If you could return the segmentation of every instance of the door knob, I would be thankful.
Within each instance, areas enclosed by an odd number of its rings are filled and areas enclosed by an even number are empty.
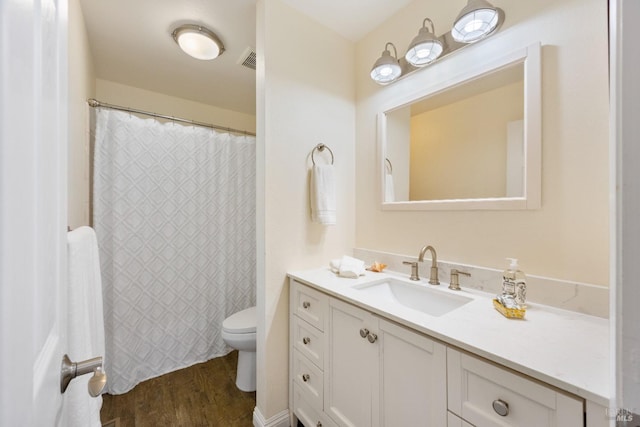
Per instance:
[[[62,360],[61,368],[60,387],[61,393],[65,392],[71,380],[79,376],[93,372],[93,375],[88,384],[88,392],[92,397],[96,397],[101,394],[105,387],[107,380],[107,376],[102,367],[102,357],[98,357],[75,363],[71,361],[69,357],[65,354]]]

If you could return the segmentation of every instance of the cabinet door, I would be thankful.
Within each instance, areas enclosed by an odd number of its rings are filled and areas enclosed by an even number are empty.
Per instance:
[[[378,395],[374,397],[374,411],[377,410],[378,416],[374,418],[374,426],[388,427],[407,426],[439,427],[447,425],[446,376],[446,347],[442,344],[410,330],[379,318],[379,347],[379,383],[376,390]]]
[[[333,299],[329,299],[328,330],[325,334],[327,342],[325,360],[325,396],[324,411],[340,426],[366,427],[372,425],[372,386],[375,381],[377,354],[377,340],[373,340],[373,336],[378,333],[377,328],[377,319],[369,313],[354,306]],[[374,342],[368,341],[369,334]]]
[[[448,418],[447,427],[475,427],[450,412],[448,412]]]

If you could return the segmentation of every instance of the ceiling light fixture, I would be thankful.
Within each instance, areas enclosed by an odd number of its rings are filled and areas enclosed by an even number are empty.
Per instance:
[[[402,70],[399,64],[396,47],[392,43],[387,42],[384,50],[380,58],[375,62],[370,74],[371,78],[376,82],[383,85],[395,81],[401,74]],[[393,47],[394,53],[393,58],[389,50],[389,46]]]
[[[202,60],[210,60],[214,59],[223,53],[225,49],[222,43],[215,33],[206,28],[199,25],[185,24],[175,29],[172,33],[172,37],[182,50],[189,55],[194,58]]]
[[[417,36],[412,41],[405,56],[407,62],[416,67],[420,67],[425,66],[439,57],[444,49],[442,43],[435,35],[434,24],[429,18],[425,18]],[[431,31],[426,26],[427,22],[431,25]]]
[[[468,4],[464,7],[455,20],[451,33],[452,37],[457,41],[461,43],[473,43],[480,40],[494,32],[500,26],[504,20],[504,12],[499,8],[493,6],[485,0],[468,0]]]

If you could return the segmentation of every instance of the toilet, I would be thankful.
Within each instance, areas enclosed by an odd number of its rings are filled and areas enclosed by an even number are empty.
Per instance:
[[[230,316],[223,321],[222,330],[222,337],[226,344],[231,347],[238,350],[238,358],[236,378],[236,384],[239,389],[246,392],[256,391],[256,325],[257,321],[256,308],[255,306],[236,313]]]

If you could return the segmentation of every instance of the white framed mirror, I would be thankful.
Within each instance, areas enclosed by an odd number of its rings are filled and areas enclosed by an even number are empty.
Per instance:
[[[378,145],[382,210],[511,210],[540,208],[541,199],[541,45],[537,43],[505,55],[475,61],[473,65],[454,77],[432,82],[391,103],[378,114]]]

